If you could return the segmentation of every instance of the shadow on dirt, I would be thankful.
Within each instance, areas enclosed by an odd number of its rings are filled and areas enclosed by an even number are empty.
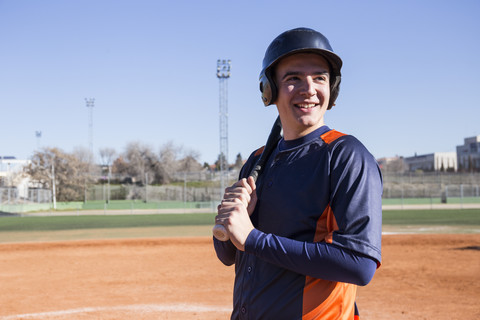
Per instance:
[[[455,250],[475,250],[480,251],[480,246],[469,246],[465,247],[458,248]]]

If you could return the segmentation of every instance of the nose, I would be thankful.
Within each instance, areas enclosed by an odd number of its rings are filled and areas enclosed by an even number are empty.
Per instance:
[[[309,77],[307,77],[303,82],[301,90],[301,94],[302,94],[309,97],[314,96],[316,93],[316,89],[314,85],[313,79]]]

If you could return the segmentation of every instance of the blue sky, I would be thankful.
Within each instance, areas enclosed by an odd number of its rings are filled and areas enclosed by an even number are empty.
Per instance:
[[[341,91],[335,107],[326,113],[326,122],[330,127],[358,137],[377,158],[452,151],[467,137],[480,135],[480,0],[439,1],[321,1],[243,1],[51,0],[0,0],[0,155],[28,159],[38,147],[58,147],[68,152],[89,145],[88,111],[84,98],[96,98],[93,113],[93,145],[98,159],[98,148],[111,147],[120,153],[130,141],[150,145],[156,151],[169,142],[200,153],[199,161],[213,163],[219,154],[219,83],[216,77],[216,63],[219,58],[232,60],[232,75],[228,81],[229,137],[229,158],[232,162],[239,152],[245,159],[253,149],[263,145],[276,115],[276,107],[263,108],[258,87],[258,76],[266,46],[281,32],[298,26],[313,27],[328,37],[335,51],[344,61]],[[35,131],[42,131],[41,139],[36,138]]]

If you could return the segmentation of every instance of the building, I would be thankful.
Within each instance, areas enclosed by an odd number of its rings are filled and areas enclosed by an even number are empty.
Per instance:
[[[456,147],[457,151],[457,159],[459,171],[468,172],[480,172],[480,135],[475,136],[464,139],[464,144]]]
[[[8,189],[12,189],[12,188],[16,190],[16,197],[21,198],[28,198],[28,189],[29,177],[23,174],[23,170],[30,162],[30,160],[20,160],[10,156],[0,156],[0,204],[7,198],[3,196],[4,190],[8,193]]]
[[[457,171],[457,156],[456,152],[437,152],[429,154],[421,155],[416,155],[412,157],[408,157],[404,158],[405,164],[408,171],[423,171],[427,172],[436,171]]]
[[[377,161],[382,172],[389,172],[402,173],[407,170],[406,169],[404,159],[403,157],[396,156],[394,157],[385,157],[377,159]]]
[[[0,180],[3,185],[11,184],[11,180],[14,175],[19,173],[23,171],[23,168],[29,164],[31,160],[19,160],[14,157],[10,156],[0,156]]]

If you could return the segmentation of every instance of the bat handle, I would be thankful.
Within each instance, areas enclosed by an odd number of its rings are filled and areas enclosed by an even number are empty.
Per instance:
[[[212,231],[215,238],[220,241],[225,241],[229,240],[229,236],[224,226],[219,224],[217,224],[213,227]]]
[[[254,181],[256,182],[259,175],[260,170],[261,172],[262,166],[258,164],[256,165],[255,165],[254,169],[251,171],[250,176],[253,177]]]

